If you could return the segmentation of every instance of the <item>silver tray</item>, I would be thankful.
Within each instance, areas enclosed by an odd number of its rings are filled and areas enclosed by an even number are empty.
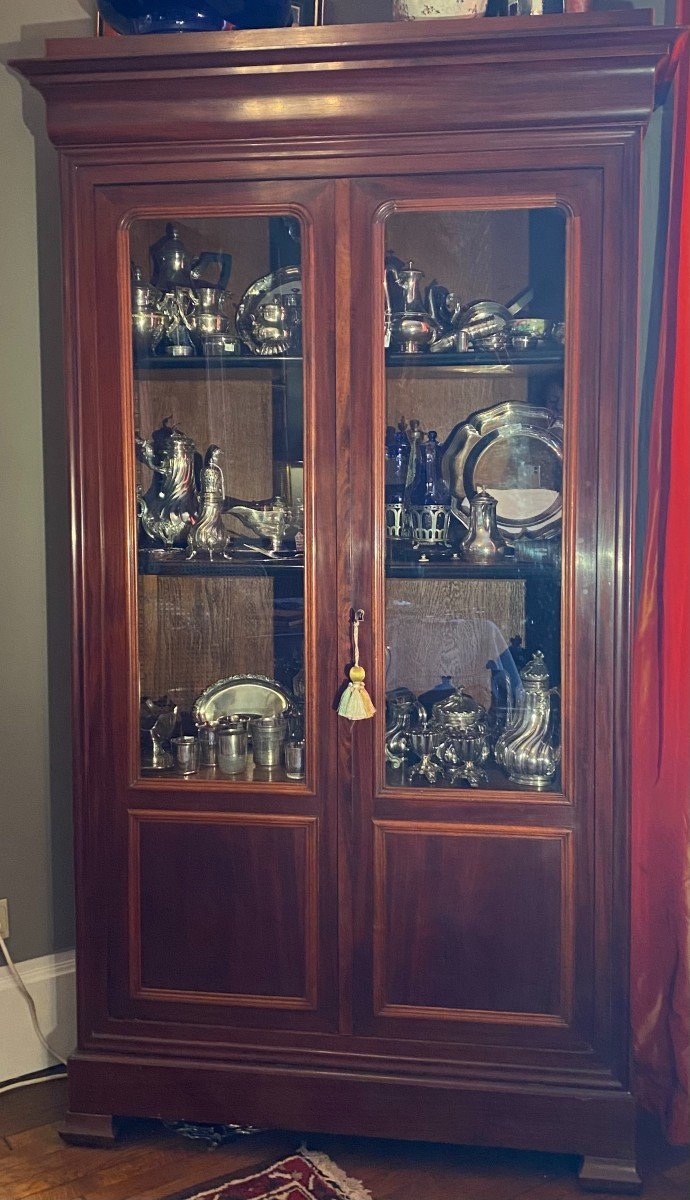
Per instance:
[[[193,718],[196,725],[215,724],[224,717],[239,715],[245,717],[274,715],[294,708],[294,699],[289,691],[276,681],[260,675],[238,675],[215,682],[202,693],[195,703],[193,710]]]
[[[533,439],[553,459],[555,476],[561,476],[563,461],[563,422],[559,415],[547,408],[523,402],[506,402],[473,413],[464,421],[455,426],[442,448],[442,473],[452,492],[452,512],[466,528],[469,522],[470,501],[482,484],[499,499],[497,523],[502,535],[511,543],[519,538],[547,539],[560,534],[562,519],[562,482],[558,487],[498,489],[481,479],[482,463],[487,452],[500,443],[505,450],[517,439]]]
[[[260,348],[253,335],[253,325],[252,318],[262,304],[280,299],[295,292],[301,296],[301,272],[299,267],[285,267],[258,279],[246,291],[237,308],[235,323],[238,336],[254,354]]]

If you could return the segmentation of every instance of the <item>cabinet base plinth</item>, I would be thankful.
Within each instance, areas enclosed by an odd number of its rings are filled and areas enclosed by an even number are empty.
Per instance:
[[[642,1190],[642,1183],[634,1159],[620,1159],[586,1156],[583,1160],[578,1176],[580,1185],[583,1190],[591,1192],[605,1192],[621,1194],[639,1195]]]
[[[114,1146],[118,1135],[117,1124],[115,1118],[109,1115],[77,1113],[68,1111],[59,1130],[60,1137],[69,1144],[107,1148]]]

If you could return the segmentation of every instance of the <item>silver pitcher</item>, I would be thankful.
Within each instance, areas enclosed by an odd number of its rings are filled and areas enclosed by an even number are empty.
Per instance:
[[[497,500],[481,487],[470,500],[469,529],[461,544],[462,555],[465,560],[479,564],[487,564],[504,557],[506,552],[506,544],[497,527]]]
[[[153,471],[153,479],[146,494],[138,487],[138,507],[145,545],[160,548],[181,547],[187,543],[189,531],[196,521],[198,506],[194,469],[195,449],[193,441],[175,426],[171,417],[166,417],[159,429],[153,432],[150,439],[143,439],[138,432],[135,436],[136,457]]]
[[[497,741],[494,752],[495,759],[506,771],[511,781],[519,785],[540,790],[548,787],[556,773],[561,757],[561,748],[557,742],[551,697],[557,690],[549,688],[549,676],[542,652],[537,651],[521,673],[522,687],[511,704],[507,724]]]
[[[437,339],[441,329],[439,323],[426,309],[421,294],[420,282],[423,277],[423,272],[414,268],[414,264],[410,261],[405,269],[388,268],[392,279],[403,291],[403,308],[399,310],[391,310],[389,289],[386,285],[387,310],[386,320],[387,326],[387,338],[394,347],[404,353],[418,353]]]

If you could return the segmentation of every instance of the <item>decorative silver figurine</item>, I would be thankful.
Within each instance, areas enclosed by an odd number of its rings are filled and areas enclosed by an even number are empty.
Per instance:
[[[215,555],[228,559],[227,547],[230,539],[222,519],[225,497],[223,473],[218,461],[222,452],[217,445],[211,444],[207,450],[201,480],[200,508],[198,521],[190,528],[188,536],[188,558],[193,558],[198,554],[206,554],[211,562]]]
[[[155,701],[145,697],[141,701],[140,720],[141,742],[141,770],[164,770],[172,768],[174,764],[173,755],[165,749],[164,744],[171,736],[177,723],[179,709],[165,697]]]

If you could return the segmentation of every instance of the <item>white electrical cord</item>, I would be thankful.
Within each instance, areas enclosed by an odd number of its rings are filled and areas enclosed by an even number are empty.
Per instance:
[[[0,949],[7,963],[10,974],[25,1000],[29,1009],[31,1019],[34,1030],[39,1040],[48,1053],[59,1062],[66,1066],[66,1060],[54,1051],[47,1041],[40,1027],[34,1001],[12,959],[4,939],[0,934]]]
[[[18,1089],[33,1085],[45,1083],[55,1080],[59,1080],[67,1077],[67,1071],[54,1071],[48,1074],[16,1081],[0,1087],[0,1095]]]

